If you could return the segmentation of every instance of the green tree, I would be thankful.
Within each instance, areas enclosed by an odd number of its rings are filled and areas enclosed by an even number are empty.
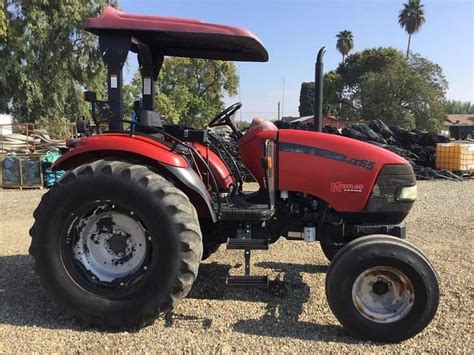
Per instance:
[[[6,0],[0,0],[0,43],[4,42],[7,32],[6,12]]]
[[[445,104],[446,110],[448,114],[474,114],[474,103],[467,101],[452,100],[448,100]]]
[[[360,78],[367,73],[372,72],[382,72],[390,65],[397,63],[403,63],[405,60],[403,54],[398,50],[390,47],[386,48],[379,47],[379,48],[368,49],[349,55],[344,62],[340,63],[336,71],[340,76],[344,84],[349,89],[356,89],[360,82]]]
[[[123,103],[123,115],[124,119],[130,120],[133,107],[133,105],[136,100],[140,100],[141,96],[141,76],[138,70],[134,75],[130,84],[124,84],[123,89],[122,95]]]
[[[390,125],[399,125],[405,127],[415,127],[432,131],[437,131],[446,117],[446,113],[444,109],[444,88],[417,72],[415,63],[411,66],[395,64],[388,67],[384,72],[376,73],[368,73],[362,77],[358,99],[360,103],[360,113],[363,118],[369,120],[380,118]]]
[[[156,96],[157,108],[164,119],[169,122],[186,124],[195,127],[202,127],[216,115],[224,109],[223,95],[236,96],[239,80],[234,62],[187,58],[169,57],[165,59],[156,86]],[[126,88],[136,96],[140,94],[140,74],[136,73],[130,89]]]
[[[371,71],[361,76],[358,88],[352,98],[358,110],[358,116],[366,120],[381,119],[390,125],[399,125],[405,127],[415,127],[432,131],[438,131],[446,117],[446,113],[444,105],[447,82],[439,66],[418,55],[412,55],[407,62],[396,61],[390,64],[382,71]]]
[[[299,101],[299,113],[300,117],[313,115],[314,111],[314,82],[303,82],[301,85]]]
[[[342,60],[344,63],[345,56],[353,49],[354,45],[353,35],[351,31],[346,30],[342,31],[341,31],[336,35],[337,41],[336,47],[342,55]]]
[[[323,115],[330,115],[340,117],[343,109],[344,101],[340,96],[342,89],[342,81],[340,75],[333,71],[331,71],[324,75],[323,102]],[[314,82],[303,82],[300,91],[300,97],[299,112],[300,116],[309,116],[314,114]]]
[[[434,130],[438,129],[446,117],[445,102],[445,93],[447,89],[447,83],[440,66],[418,55],[412,55],[407,62],[403,53],[392,48],[380,48],[367,50],[349,55],[344,62],[339,65],[336,71],[329,72],[325,75],[324,88],[324,113],[333,115],[339,118],[354,120],[366,120],[381,119],[390,124]],[[308,88],[312,88],[312,83],[307,83]],[[304,94],[310,96],[312,92]],[[312,110],[312,106],[306,110]]]
[[[20,0],[3,0],[5,21],[7,25],[5,41],[0,42],[0,111],[12,111],[15,121],[24,122],[66,122],[88,112],[86,104],[82,101],[80,93],[84,87],[103,93],[105,84],[105,71],[95,36],[82,30],[84,18],[98,16],[106,4],[107,0],[94,0],[83,2],[68,0],[63,1],[53,0],[36,1]],[[0,20],[0,35],[6,31],[1,31],[1,17]]]
[[[403,4],[404,8],[400,11],[398,19],[399,25],[407,32],[408,36],[408,42],[406,54],[406,58],[408,59],[410,50],[411,36],[420,30],[422,26],[425,22],[424,9],[423,10],[424,5],[421,4],[420,0],[409,0],[408,3]]]

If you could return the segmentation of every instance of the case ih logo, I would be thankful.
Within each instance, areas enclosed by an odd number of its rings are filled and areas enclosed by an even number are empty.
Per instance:
[[[331,183],[330,191],[339,193],[342,192],[362,192],[364,188],[364,184],[347,184],[340,182],[333,182],[335,183]]]

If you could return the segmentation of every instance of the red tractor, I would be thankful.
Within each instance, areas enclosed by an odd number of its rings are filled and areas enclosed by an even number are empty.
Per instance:
[[[70,149],[55,163],[54,168],[68,170],[63,178],[46,193],[34,214],[35,222],[31,229],[32,243],[30,249],[43,286],[66,311],[86,324],[113,328],[140,327],[151,323],[161,314],[171,311],[190,290],[197,276],[200,262],[227,242],[227,248],[244,250],[245,275],[227,277],[227,285],[267,287],[267,277],[250,275],[250,251],[266,249],[281,237],[310,242],[319,241],[325,254],[331,261],[326,280],[327,300],[334,314],[350,334],[361,338],[385,342],[397,342],[413,336],[425,328],[435,315],[439,300],[438,276],[425,255],[405,240],[405,219],[416,199],[416,180],[411,166],[406,160],[382,148],[347,138],[313,131],[279,130],[272,122],[255,120],[243,135],[231,120],[242,104],[236,103],[212,119],[205,129],[163,124],[154,107],[154,86],[165,55],[221,60],[266,62],[268,53],[257,37],[247,30],[186,19],[131,15],[107,7],[100,17],[85,20],[85,29],[99,36],[99,44],[108,73],[108,102],[98,102],[93,92],[85,94],[94,112],[97,105],[105,109],[108,130],[102,132],[95,114],[96,127],[91,130],[83,120],[77,124],[84,137],[66,142]],[[137,53],[142,77],[142,98],[131,120],[122,119],[122,69],[129,51]],[[242,160],[261,188],[255,192],[245,191],[240,173],[234,158],[212,127],[229,126],[237,142]]]

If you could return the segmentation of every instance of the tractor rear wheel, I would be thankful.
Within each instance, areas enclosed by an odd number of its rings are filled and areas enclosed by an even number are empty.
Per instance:
[[[197,213],[185,194],[162,177],[143,166],[116,161],[99,160],[93,163],[83,165],[69,172],[45,195],[34,213],[35,222],[30,231],[32,238],[30,253],[33,257],[42,285],[57,303],[64,307],[67,312],[85,324],[118,328],[140,327],[151,323],[162,313],[170,311],[189,291],[197,275],[202,253],[202,242]]]
[[[359,338],[380,342],[399,342],[415,335],[424,329],[433,319],[439,303],[439,289],[437,275],[431,264],[422,252],[409,243],[396,237],[381,235],[371,235],[354,240],[345,246],[336,256],[330,266],[326,278],[326,293],[328,302],[335,316],[350,334]]]

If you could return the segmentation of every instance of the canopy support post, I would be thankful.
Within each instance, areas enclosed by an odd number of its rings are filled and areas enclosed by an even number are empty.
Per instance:
[[[142,81],[142,109],[154,111],[155,109],[155,82],[161,69],[164,60],[163,56],[153,54],[148,46],[140,42],[134,44],[137,46],[138,59]]]
[[[123,78],[122,69],[127,57],[130,48],[131,38],[127,37],[109,34],[101,34],[99,38],[99,44],[103,59],[108,71],[108,105],[110,106],[111,114],[109,118],[109,130],[122,130],[123,128],[122,118],[123,114],[123,99],[122,95],[123,83]]]

